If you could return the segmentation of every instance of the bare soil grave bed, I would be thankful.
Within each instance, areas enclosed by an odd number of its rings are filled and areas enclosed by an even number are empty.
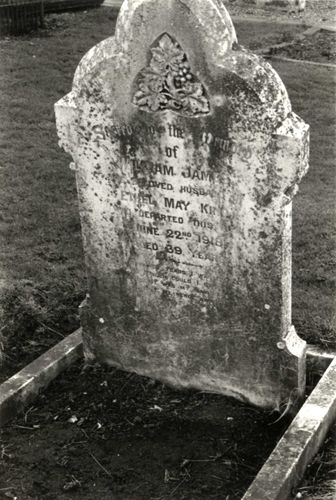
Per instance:
[[[84,365],[81,361],[59,376],[25,413],[1,431],[0,468],[0,493],[6,498],[25,500],[36,499],[116,499],[240,499],[289,423],[285,418],[277,422],[278,415],[258,409],[224,396],[175,390],[147,378],[104,367]]]

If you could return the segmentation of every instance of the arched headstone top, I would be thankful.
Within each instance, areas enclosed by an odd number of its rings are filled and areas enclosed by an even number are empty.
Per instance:
[[[159,110],[171,109],[175,102],[190,102],[176,107],[175,112],[180,113],[182,108],[189,116],[205,114],[207,106],[210,114],[216,114],[224,103],[238,116],[244,116],[244,122],[249,121],[251,126],[274,131],[289,114],[291,107],[287,92],[279,76],[266,61],[238,45],[235,30],[230,17],[221,0],[126,0],[123,4],[118,18],[115,35],[97,45],[86,54],[77,68],[73,89],[75,99],[94,83],[96,93],[101,91],[102,99],[115,102],[119,113],[124,111],[127,115],[142,98],[143,109],[153,110],[159,101]],[[177,89],[174,80],[171,89],[182,95],[181,99],[173,99],[167,87],[163,96],[161,89],[154,96],[150,89],[142,95],[139,88],[138,98],[134,99],[134,88],[147,67],[148,78],[142,84],[151,82],[152,87],[163,86],[164,82],[159,79],[165,76],[159,68],[153,52],[162,51],[163,60],[172,56],[173,43],[182,56],[182,63],[187,63],[193,80]],[[144,99],[153,104],[144,105]],[[166,40],[174,41],[170,47]],[[204,99],[209,94],[207,105]],[[194,110],[189,109],[191,102]],[[154,77],[150,78],[150,71]]]

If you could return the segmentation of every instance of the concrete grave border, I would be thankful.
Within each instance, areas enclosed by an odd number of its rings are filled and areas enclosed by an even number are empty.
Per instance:
[[[40,390],[46,388],[49,383],[74,362],[82,356],[83,351],[81,333],[81,329],[78,329],[17,373],[0,385],[0,427],[7,423],[11,419],[21,412],[38,394]]]
[[[260,500],[264,498],[268,500],[285,500],[290,498],[292,491],[303,477],[306,468],[321,446],[330,427],[336,419],[336,358],[334,358],[327,370],[284,434],[245,494],[242,500]]]
[[[311,367],[318,372],[326,369],[325,373],[286,431],[245,494],[242,500],[260,500],[265,497],[269,500],[285,500],[289,498],[291,490],[296,487],[303,475],[307,466],[322,444],[329,429],[336,417],[336,357],[334,353],[325,353],[319,348],[308,346],[308,357],[311,363]],[[37,395],[44,388],[63,371],[70,366],[83,355],[81,329],[78,329],[16,374],[0,385],[0,427],[19,414]]]

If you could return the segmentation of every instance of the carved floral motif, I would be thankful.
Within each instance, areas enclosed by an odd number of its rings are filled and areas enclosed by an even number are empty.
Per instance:
[[[158,42],[157,46],[151,49],[152,56],[148,67],[144,68],[139,74],[136,81],[136,90],[134,95],[133,102],[142,109],[153,112],[168,109],[176,111],[189,116],[209,113],[210,107],[204,86],[200,83],[192,73],[190,67],[187,57],[179,44],[169,35],[165,33],[161,37]]]

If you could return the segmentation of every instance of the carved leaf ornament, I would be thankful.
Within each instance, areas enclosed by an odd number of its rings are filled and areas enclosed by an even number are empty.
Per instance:
[[[166,110],[172,110],[188,116],[192,116],[202,114],[208,114],[211,110],[204,86],[200,83],[192,73],[190,67],[187,57],[179,44],[169,35],[165,33],[160,38],[156,47],[151,49],[152,56],[148,67],[144,68],[139,74],[136,80],[136,90],[133,99],[133,103],[143,110],[151,112]]]

